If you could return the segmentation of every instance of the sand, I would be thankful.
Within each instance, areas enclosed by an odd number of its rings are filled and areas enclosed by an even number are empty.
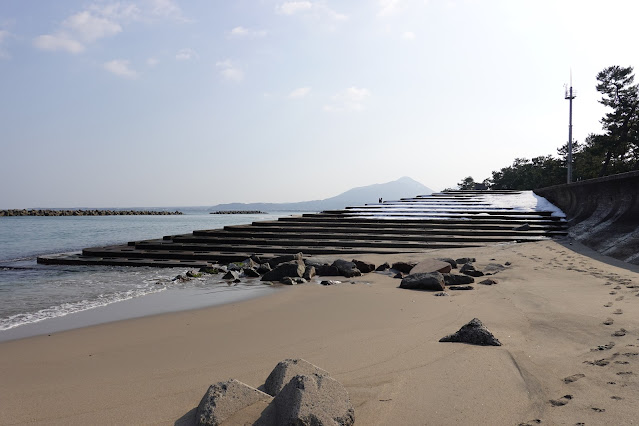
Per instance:
[[[560,242],[542,242],[432,251],[421,254],[365,255],[357,257],[379,264],[386,261],[465,256],[476,257],[478,268],[490,263],[512,262],[512,266],[494,276],[498,284],[491,286],[476,285],[473,291],[449,291],[449,297],[435,297],[433,293],[398,289],[399,280],[375,272],[328,287],[309,284],[288,287],[267,296],[227,305],[127,320],[0,343],[0,424],[190,424],[198,402],[210,384],[233,377],[255,387],[261,386],[274,366],[284,358],[301,357],[328,371],[348,389],[358,425],[449,425],[458,424],[515,425],[541,419],[543,425],[605,424],[626,425],[639,421],[639,377],[639,272],[616,262],[602,262],[583,249]],[[455,331],[476,316],[504,344],[500,348],[437,342],[442,337]]]

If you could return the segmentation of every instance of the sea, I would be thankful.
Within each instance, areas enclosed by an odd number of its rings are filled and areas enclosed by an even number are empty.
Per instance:
[[[172,279],[187,271],[183,268],[48,265],[37,264],[37,257],[46,254],[78,252],[84,248],[125,243],[129,241],[160,238],[166,235],[184,234],[203,229],[218,229],[228,225],[248,224],[256,221],[275,220],[279,217],[302,214],[307,212],[278,212],[259,214],[210,214],[208,208],[148,208],[147,210],[183,211],[184,215],[132,216],[46,216],[0,217],[0,341],[33,336],[117,320],[228,303],[277,291],[256,279],[230,285],[218,275],[210,275],[184,282]]]

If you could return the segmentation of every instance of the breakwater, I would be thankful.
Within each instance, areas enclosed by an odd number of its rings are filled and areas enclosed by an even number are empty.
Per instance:
[[[210,214],[269,214],[267,213],[262,211],[256,210],[235,210],[231,211],[218,211],[210,212]]]
[[[177,211],[172,212],[166,211],[134,210],[99,210],[95,209],[83,210],[68,210],[46,209],[12,209],[8,210],[0,210],[0,217],[21,216],[101,216],[124,215],[180,215],[184,213]]]
[[[566,213],[569,225],[569,236],[589,247],[601,253],[629,263],[639,264],[639,171],[635,171],[611,176],[544,188],[535,190],[535,193],[547,199],[559,207]]]

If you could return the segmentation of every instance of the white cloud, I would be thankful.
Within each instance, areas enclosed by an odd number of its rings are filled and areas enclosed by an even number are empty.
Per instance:
[[[120,77],[134,79],[138,77],[138,73],[129,67],[129,60],[116,59],[111,61],[110,61],[103,64],[104,69]]]
[[[107,18],[95,16],[90,11],[84,11],[75,14],[66,19],[61,25],[66,28],[73,34],[82,41],[89,43],[99,39],[115,35],[122,31],[122,27],[117,23]]]
[[[232,60],[226,60],[217,62],[216,66],[219,70],[220,74],[226,79],[232,81],[239,82],[243,80],[244,76],[244,72],[231,61]]]
[[[172,0],[145,0],[150,6],[150,10],[151,14],[157,17],[167,18],[172,19],[179,21],[186,21],[187,19],[183,16],[181,8]]]
[[[382,17],[390,16],[396,12],[400,3],[400,0],[378,0],[379,8],[377,16]]]
[[[414,40],[416,37],[415,33],[410,31],[406,31],[402,33],[402,38],[408,40]]]
[[[154,67],[159,64],[159,60],[157,58],[151,57],[146,60],[146,64],[151,67]]]
[[[254,30],[250,29],[240,26],[239,26],[232,29],[228,34],[230,37],[237,38],[257,38],[266,36],[267,32],[263,30]]]
[[[345,20],[349,18],[346,15],[336,12],[330,8],[323,2],[297,1],[288,1],[276,6],[276,13],[283,15],[310,14],[319,17],[327,17],[333,20]]]
[[[55,51],[60,50],[66,51],[72,53],[79,53],[84,51],[85,49],[84,45],[78,41],[71,38],[66,34],[62,33],[60,33],[53,35],[42,35],[35,38],[33,42],[36,47],[43,50]]]
[[[326,105],[324,106],[324,110],[332,112],[349,111],[360,111],[364,109],[364,102],[371,96],[371,92],[365,88],[360,88],[353,86],[342,91],[332,97],[332,104]]]
[[[301,87],[292,91],[288,96],[288,98],[293,99],[298,99],[302,98],[306,96],[310,93],[311,89],[311,87]]]
[[[4,46],[5,41],[9,38],[10,34],[8,31],[4,30],[0,30],[0,59],[7,59],[10,57]]]
[[[178,52],[175,57],[176,60],[185,61],[196,59],[199,57],[197,53],[192,49],[188,48],[184,48],[179,51]]]

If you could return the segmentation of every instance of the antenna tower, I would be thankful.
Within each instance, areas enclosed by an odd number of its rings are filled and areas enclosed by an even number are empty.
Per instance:
[[[568,147],[567,170],[567,182],[568,184],[572,182],[572,170],[573,158],[572,127],[572,106],[573,100],[576,96],[575,92],[573,92],[572,81],[572,73],[571,71],[570,82],[570,88],[566,87],[565,94],[565,99],[569,100],[569,134]]]

